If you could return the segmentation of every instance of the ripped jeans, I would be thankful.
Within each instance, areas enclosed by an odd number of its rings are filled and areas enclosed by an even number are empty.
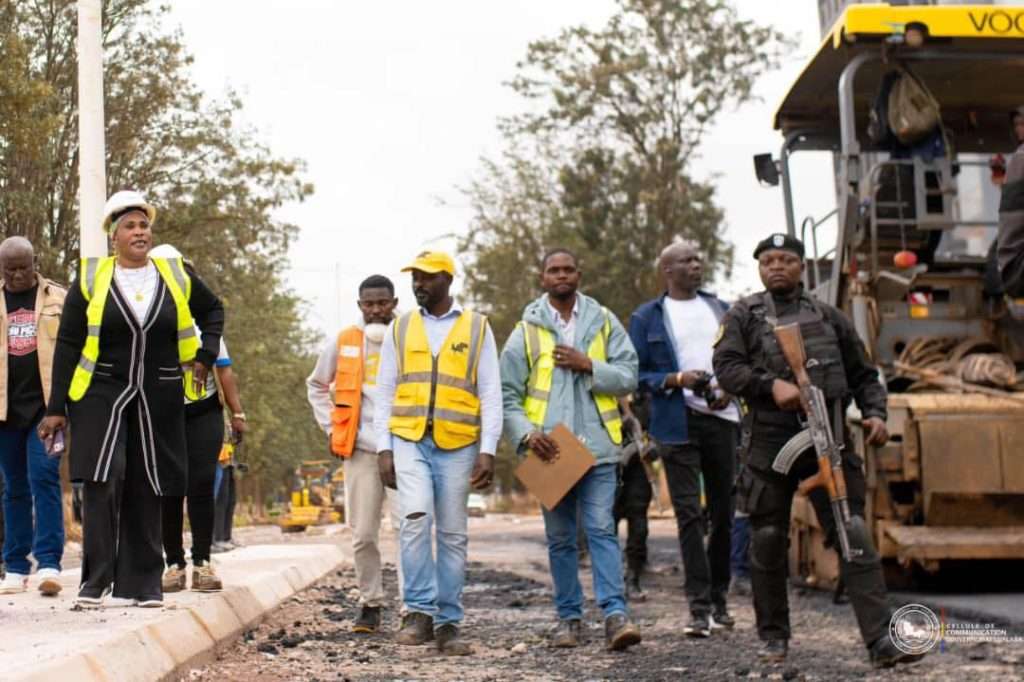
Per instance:
[[[403,577],[403,597],[406,611],[424,613],[433,616],[435,628],[446,623],[459,623],[463,617],[462,597],[468,541],[467,526],[467,500],[469,492],[469,480],[479,449],[477,443],[458,450],[443,450],[437,447],[429,434],[415,443],[394,436],[393,450],[400,514],[400,558]],[[436,560],[433,550],[433,529],[436,525]]]

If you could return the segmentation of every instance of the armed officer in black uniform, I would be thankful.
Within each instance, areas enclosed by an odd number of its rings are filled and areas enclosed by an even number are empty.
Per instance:
[[[886,425],[886,392],[851,322],[839,310],[813,299],[802,287],[804,247],[798,239],[776,233],[758,244],[754,254],[765,291],[747,297],[735,304],[724,316],[713,358],[715,374],[722,389],[745,399],[751,411],[751,438],[737,486],[737,507],[749,514],[753,531],[750,558],[753,595],[758,633],[765,644],[760,653],[763,660],[780,661],[787,655],[790,632],[787,586],[787,545],[792,498],[799,482],[818,473],[813,447],[800,454],[787,474],[776,473],[771,467],[782,446],[802,430],[800,396],[793,375],[773,335],[773,326],[799,322],[805,346],[810,379],[826,396],[837,442],[845,439],[844,411],[852,398],[861,410],[867,442],[880,446],[888,440]],[[854,555],[849,563],[840,559],[841,573],[872,663],[879,668],[919,659],[897,649],[889,637],[890,610],[880,561],[864,524],[865,482],[861,461],[849,444],[842,451],[852,520],[847,529]],[[830,547],[839,547],[827,491],[819,487],[809,495]]]

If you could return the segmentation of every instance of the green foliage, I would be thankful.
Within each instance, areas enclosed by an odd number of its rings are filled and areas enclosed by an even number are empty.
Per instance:
[[[776,30],[741,19],[726,0],[617,0],[618,9],[603,28],[569,27],[556,37],[531,43],[510,87],[522,97],[524,111],[499,121],[508,145],[500,159],[485,159],[477,177],[463,190],[474,212],[469,231],[458,243],[466,262],[466,294],[489,315],[499,342],[508,336],[529,299],[539,295],[539,262],[546,249],[568,247],[579,256],[584,289],[623,319],[660,289],[655,262],[661,250],[677,238],[695,241],[702,250],[710,277],[728,275],[732,265],[733,247],[723,239],[723,212],[715,203],[714,184],[693,179],[689,168],[705,135],[721,111],[749,100],[756,78],[775,66],[792,43]],[[512,487],[511,465],[503,462],[498,477],[505,491]]]
[[[127,188],[140,189],[158,208],[154,240],[174,244],[193,261],[200,276],[223,298],[227,311],[227,338],[251,428],[243,448],[254,473],[273,483],[283,480],[298,460],[322,454],[326,442],[310,417],[303,380],[315,361],[312,349],[317,340],[301,326],[300,301],[284,286],[279,273],[298,228],[272,219],[271,211],[285,203],[304,199],[313,189],[303,179],[301,162],[277,158],[257,141],[253,130],[240,129],[235,120],[242,104],[236,97],[210,102],[196,87],[188,74],[191,61],[180,34],[166,30],[167,9],[144,0],[105,0],[103,16],[108,193]],[[0,233],[25,235],[35,244],[42,273],[59,280],[71,281],[78,256],[78,178],[76,8],[74,0],[0,0]]]
[[[658,290],[655,261],[662,248],[678,237],[698,242],[712,275],[729,274],[733,248],[722,238],[723,214],[714,201],[714,185],[692,179],[689,168],[709,127],[724,109],[749,100],[755,79],[774,66],[791,44],[778,31],[740,19],[729,3],[722,0],[618,0],[618,12],[598,31],[579,26],[531,44],[510,85],[523,98],[525,112],[501,119],[500,126],[509,144],[499,160],[485,160],[479,175],[465,190],[475,214],[469,232],[459,244],[467,259],[468,295],[490,313],[498,336],[509,333],[525,303],[537,293],[538,261],[547,247],[565,246],[578,252],[584,274],[583,288],[623,318]]]

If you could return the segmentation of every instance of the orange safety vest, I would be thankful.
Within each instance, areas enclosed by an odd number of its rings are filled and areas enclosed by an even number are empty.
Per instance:
[[[331,449],[336,456],[347,458],[352,456],[360,421],[360,414],[364,368],[364,339],[363,330],[354,326],[340,332],[337,341],[337,366],[335,378],[335,406],[332,413]]]

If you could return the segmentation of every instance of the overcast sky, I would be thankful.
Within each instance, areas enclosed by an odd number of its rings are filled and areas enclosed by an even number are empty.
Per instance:
[[[285,280],[309,303],[308,322],[329,336],[356,319],[355,292],[362,278],[378,272],[393,278],[405,307],[412,303],[408,277],[398,270],[425,246],[452,247],[441,235],[464,230],[471,214],[456,188],[467,183],[479,166],[479,159],[502,149],[495,119],[520,107],[519,101],[503,83],[510,79],[529,42],[580,22],[598,28],[613,11],[611,0],[472,0],[365,2],[340,0],[174,0],[172,14],[195,58],[193,76],[210,97],[219,97],[232,87],[244,100],[245,119],[278,156],[303,158],[317,192],[307,202],[282,208],[278,216],[302,227]],[[717,200],[726,212],[726,237],[737,246],[737,267],[731,281],[713,283],[720,296],[731,297],[759,286],[750,255],[755,243],[768,232],[785,229],[780,191],[759,187],[752,171],[752,154],[780,149],[781,136],[771,128],[772,114],[786,89],[819,44],[815,0],[737,0],[740,16],[771,24],[802,41],[782,70],[763,79],[756,87],[760,100],[722,116],[705,144],[694,169],[699,178],[717,177]],[[823,158],[798,160],[793,175],[803,190],[796,207],[797,216],[820,215],[834,207],[829,163]]]

